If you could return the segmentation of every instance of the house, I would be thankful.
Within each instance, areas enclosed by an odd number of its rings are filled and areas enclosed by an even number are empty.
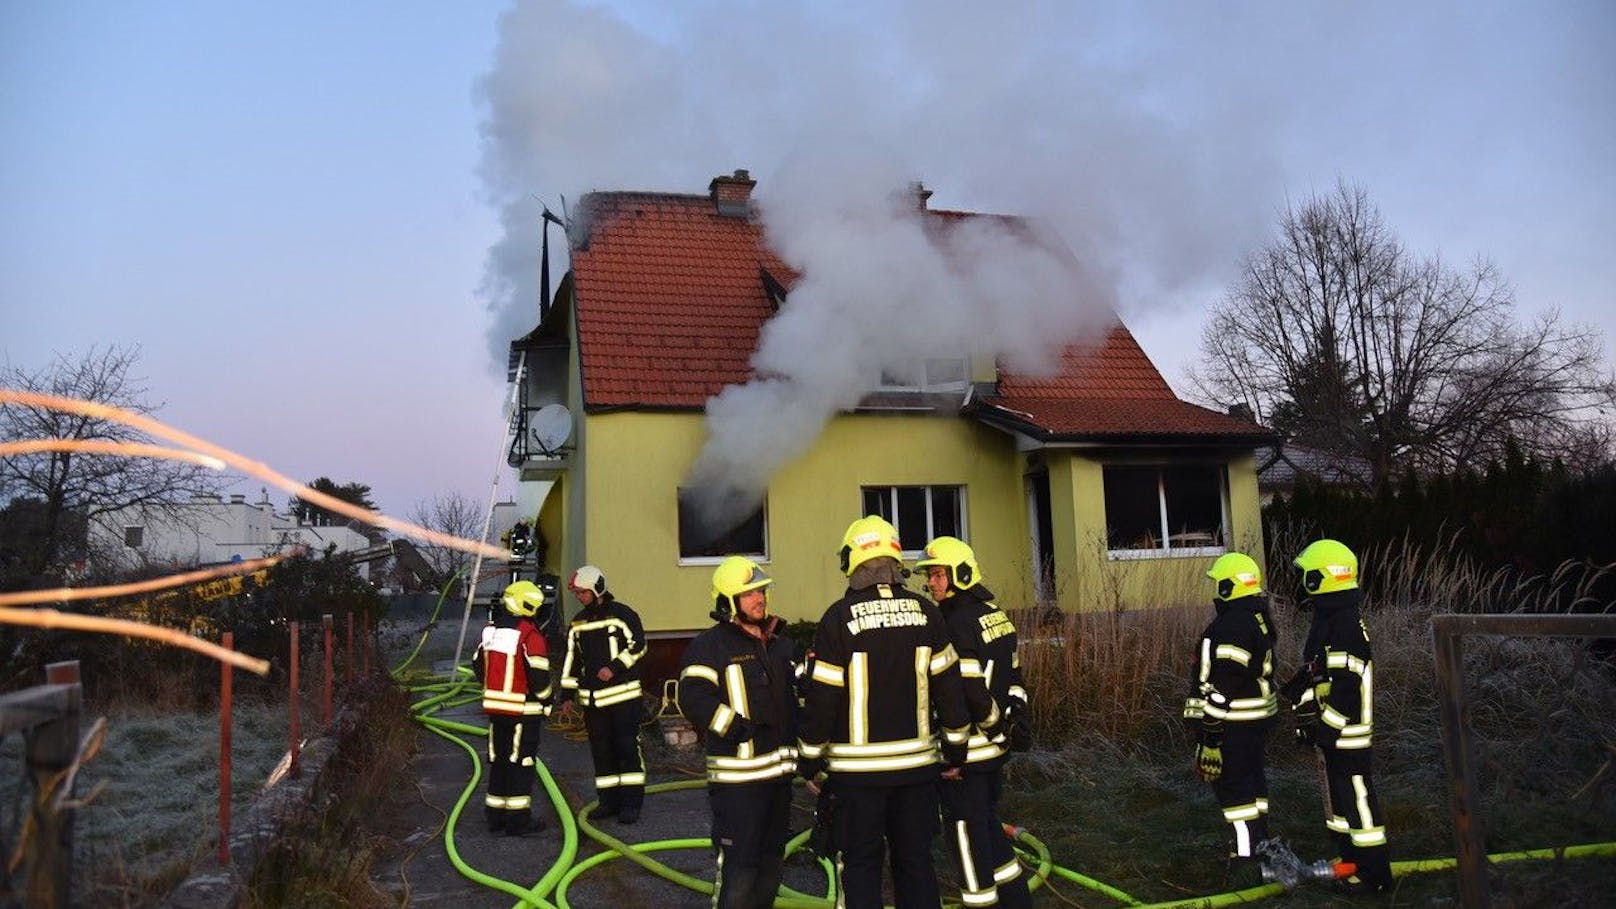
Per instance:
[[[358,553],[372,548],[372,542],[362,533],[348,526],[314,526],[300,523],[290,515],[276,513],[266,491],[261,491],[259,502],[249,503],[243,494],[224,496],[204,494],[164,512],[134,508],[105,513],[92,521],[89,532],[90,548],[96,559],[116,569],[127,570],[149,565],[204,566],[261,558],[302,546],[316,552]],[[367,563],[359,563],[360,575],[367,576]]]
[[[533,331],[511,343],[511,377],[520,383],[511,458],[523,483],[551,483],[536,522],[549,546],[547,568],[561,575],[582,562],[601,566],[615,594],[639,610],[654,640],[684,638],[710,624],[710,570],[728,552],[751,553],[774,576],[773,611],[791,619],[815,619],[845,588],[837,553],[848,523],[873,511],[894,521],[912,558],[933,535],[956,534],[974,545],[989,585],[1007,608],[1055,605],[1069,611],[1205,602],[1205,571],[1216,555],[1236,547],[1262,556],[1254,450],[1274,437],[1256,423],[1180,401],[1120,321],[1099,341],[1066,349],[1055,376],[1019,377],[993,362],[929,360],[912,375],[895,378],[831,420],[811,447],[770,476],[764,502],[716,543],[703,538],[682,486],[705,440],[704,407],[725,386],[747,382],[762,327],[788,299],[797,275],[768,248],[749,195],[756,182],[739,171],[713,179],[706,194],[598,192],[584,196],[570,237],[571,266]],[[997,216],[929,210],[919,189],[920,217],[952,220]]]
[[[1329,487],[1367,491],[1372,489],[1373,469],[1366,459],[1354,455],[1328,451],[1293,442],[1275,444],[1259,458],[1258,473],[1262,505],[1266,506],[1277,496],[1291,496],[1301,483],[1311,482]]]

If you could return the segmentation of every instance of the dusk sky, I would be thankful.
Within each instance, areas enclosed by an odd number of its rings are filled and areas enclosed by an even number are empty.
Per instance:
[[[1207,306],[1224,294],[1245,255],[1268,241],[1285,206],[1346,181],[1361,186],[1410,249],[1461,265],[1488,256],[1514,287],[1522,321],[1554,308],[1603,332],[1607,363],[1616,349],[1616,54],[1616,5],[1609,2],[1296,3],[626,2],[96,2],[0,3],[0,361],[32,370],[99,345],[139,345],[146,384],[163,420],[299,478],[368,482],[384,511],[403,518],[414,503],[451,491],[484,501],[503,455],[504,345],[536,322],[538,211],[596,188],[704,193],[712,176],[748,167],[778,231],[839,195],[918,178],[935,191],[931,207],[1029,214],[1048,220],[1102,279],[1084,293],[1114,305],[1182,396]],[[259,482],[245,479],[231,490],[256,498]]]

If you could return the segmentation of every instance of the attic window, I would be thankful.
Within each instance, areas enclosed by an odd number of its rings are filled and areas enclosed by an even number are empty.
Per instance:
[[[1104,502],[1107,530],[1107,548],[1111,558],[1139,558],[1220,554],[1227,546],[1227,474],[1225,464],[1188,464],[1162,465],[1105,465],[1103,469]]]
[[[124,543],[126,547],[139,549],[143,544],[144,532],[144,525],[125,525],[123,529],[124,533]]]
[[[968,361],[964,358],[916,358],[889,364],[883,368],[879,390],[889,392],[939,392],[962,391],[967,387],[969,376]]]

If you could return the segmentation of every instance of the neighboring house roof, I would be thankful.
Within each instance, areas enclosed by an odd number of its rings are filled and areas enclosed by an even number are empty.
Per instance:
[[[1367,487],[1372,471],[1368,462],[1361,457],[1334,453],[1293,443],[1285,443],[1274,448],[1258,467],[1259,485],[1269,487],[1290,488],[1303,478],[1315,479],[1327,485]]]
[[[727,385],[747,382],[762,326],[776,312],[779,292],[789,290],[798,275],[765,245],[763,226],[749,207],[750,178],[742,171],[714,180],[707,195],[636,192],[595,192],[584,197],[572,237],[571,264],[585,410],[625,407],[699,409]],[[996,390],[973,400],[966,410],[985,422],[1047,441],[1173,439],[1260,444],[1274,441],[1271,433],[1255,423],[1179,401],[1123,323],[1118,322],[1100,344],[1076,344],[1065,351],[1057,374],[1039,379],[1001,371]],[[924,210],[938,227],[986,217],[1021,230],[1021,219],[1000,215]]]

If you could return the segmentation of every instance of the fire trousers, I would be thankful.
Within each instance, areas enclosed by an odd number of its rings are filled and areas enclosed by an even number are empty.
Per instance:
[[[1031,905],[1031,898],[1011,841],[997,817],[996,807],[1002,790],[1000,769],[994,767],[967,765],[960,780],[941,780],[940,793],[945,826],[944,836],[961,874],[961,904],[966,907],[1004,907],[1008,909],[1025,909]]]
[[[1222,743],[1223,767],[1221,775],[1211,786],[1231,834],[1229,858],[1251,858],[1256,856],[1256,846],[1269,837],[1267,820],[1269,811],[1268,788],[1265,769],[1265,748],[1269,725],[1266,721],[1225,723]]]
[[[1369,750],[1345,750],[1321,747],[1327,785],[1326,826],[1341,849],[1342,859],[1358,865],[1358,875],[1367,881],[1384,886],[1391,883],[1384,818],[1380,810],[1372,773],[1372,758]]]
[[[838,889],[846,909],[882,909],[882,867],[889,859],[894,888],[894,909],[938,909],[941,898],[930,846],[938,828],[938,803],[937,782],[931,781],[894,786],[860,785],[853,774],[842,774],[831,777],[839,802],[835,828],[836,833]]]
[[[543,716],[515,716],[503,714],[488,714],[487,756],[489,768],[488,788],[485,798],[485,812],[490,830],[520,834],[531,825],[531,796],[535,775],[534,764]]]
[[[583,712],[595,773],[595,782],[601,815],[610,815],[625,809],[639,810],[643,802],[646,779],[639,738],[639,729],[644,706],[638,697],[627,701],[603,707],[585,707]]]
[[[709,783],[709,800],[713,815],[712,840],[716,855],[715,909],[767,909],[772,905],[782,880],[785,847],[789,833],[792,787],[790,777],[754,783],[726,784]]]

